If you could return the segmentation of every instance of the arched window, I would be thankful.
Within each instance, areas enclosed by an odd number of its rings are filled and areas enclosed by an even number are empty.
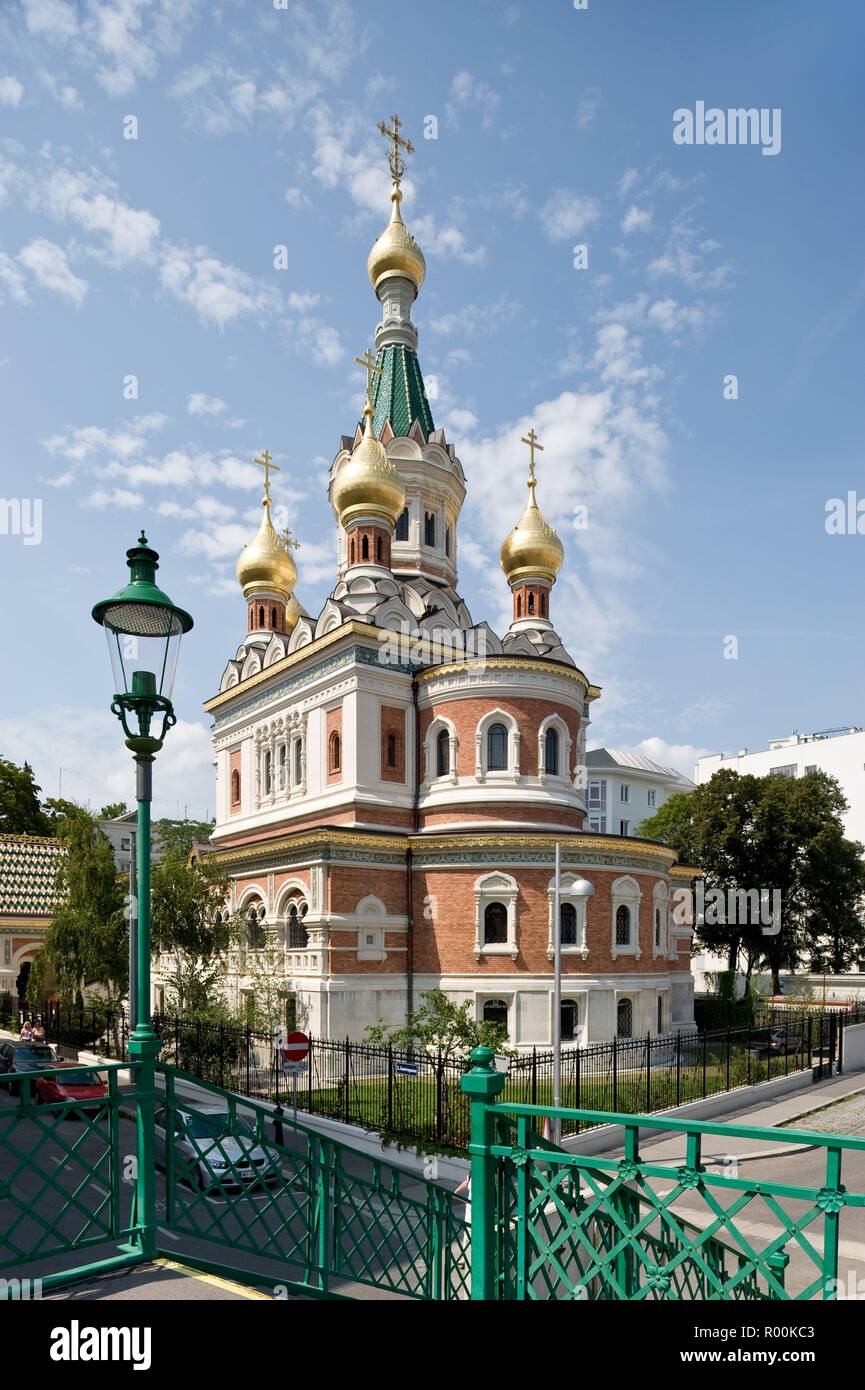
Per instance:
[[[617,1038],[629,1038],[633,1036],[633,1007],[631,999],[620,999],[617,1005]]]
[[[655,946],[660,948],[662,937],[662,922],[661,911],[659,907],[655,907]]]
[[[263,629],[265,625],[265,611],[263,606],[259,606],[259,615],[258,624],[260,629]]]
[[[350,540],[349,547],[349,555],[350,563],[352,566],[355,562],[355,541],[353,535]]]
[[[287,945],[289,949],[305,949],[308,944],[308,933],[303,922],[303,915],[305,915],[306,905],[292,901],[289,907],[288,916]]]
[[[436,776],[441,777],[449,775],[450,771],[450,738],[448,729],[441,729],[436,738]]]
[[[506,1001],[501,999],[490,999],[483,1002],[483,1021],[487,1023],[499,1024],[507,1028],[508,1022],[508,1006]]]
[[[266,908],[262,905],[250,907],[247,917],[247,929],[246,936],[248,949],[255,950],[260,950],[264,948],[266,941],[266,935],[263,923]]]
[[[574,1042],[578,1035],[578,1007],[576,1002],[571,1000],[563,1000],[561,1004],[560,1021],[562,1042]]]
[[[516,617],[519,619],[522,613],[522,595],[518,592],[516,599]]]
[[[506,726],[501,723],[494,723],[489,728],[487,734],[487,770],[492,771],[508,769],[508,732]]]
[[[445,530],[445,553],[448,558],[451,554],[451,529],[448,525]]]
[[[662,1034],[664,1031],[663,1004],[663,997],[659,995],[657,1002],[657,1030],[658,1034]]]
[[[339,732],[333,731],[330,736],[329,743],[329,770],[332,772],[338,772],[341,768],[341,742]]]
[[[555,727],[549,727],[546,732],[545,737],[544,762],[545,766],[545,772],[550,775],[559,775],[559,733]]]
[[[408,541],[409,537],[409,516],[408,509],[405,507],[397,520],[395,531],[395,541]]]
[[[528,615],[533,615],[535,612],[535,598],[534,593],[530,591],[528,596],[527,611]]]
[[[484,912],[484,944],[490,945],[497,944],[506,944],[508,935],[507,912],[505,905],[499,902],[494,902],[487,905]]]
[[[379,563],[381,563],[383,556],[383,543],[381,537],[376,537],[376,558]]]
[[[560,940],[562,946],[577,946],[577,915],[575,905],[570,902],[562,902],[560,906]]]
[[[397,736],[390,732],[387,736],[387,764],[388,768],[395,769],[398,765],[398,743]]]
[[[436,542],[435,531],[435,513],[425,512],[424,521],[424,544],[430,547],[435,547]]]
[[[368,536],[364,534],[361,540],[361,560],[369,560],[369,540]]]
[[[546,594],[542,591],[540,595],[540,615],[545,618],[547,614],[547,605]]]
[[[284,743],[279,746],[278,761],[278,786],[281,791],[285,789],[287,782],[287,747]]]
[[[239,771],[235,769],[231,775],[231,799],[233,805],[239,805],[241,797],[241,788],[240,775]]]
[[[272,757],[269,749],[264,755],[263,771],[264,793],[268,796],[272,791]]]
[[[631,942],[631,912],[629,907],[623,904],[617,908],[615,922],[615,942],[617,946],[629,946]]]
[[[277,627],[277,609],[273,606],[271,609],[271,626],[274,631]]]
[[[302,781],[303,765],[303,747],[301,739],[296,739],[294,746],[294,779],[295,785],[299,785]]]

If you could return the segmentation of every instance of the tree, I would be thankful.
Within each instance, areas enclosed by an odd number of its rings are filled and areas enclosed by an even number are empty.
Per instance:
[[[642,822],[635,831],[636,835],[661,841],[675,849],[681,863],[697,866],[699,862],[694,819],[693,793],[674,793],[653,815]]]
[[[0,834],[23,834],[35,836],[47,836],[54,833],[40,803],[41,788],[35,783],[32,767],[26,762],[21,767],[0,756]]]
[[[205,857],[188,862],[186,850],[175,844],[153,868],[151,891],[151,931],[154,952],[174,956],[170,987],[172,1008],[186,1016],[223,1014],[221,986],[224,978],[223,955],[230,945],[237,921],[223,909],[230,885],[230,878],[213,858]]]
[[[500,1055],[510,1055],[514,1051],[507,1046],[508,1034],[506,1024],[474,1019],[471,1004],[467,999],[458,1005],[438,989],[422,993],[420,1006],[411,1014],[406,1024],[395,1026],[380,1024],[367,1026],[365,1040],[372,1044],[389,1044],[398,1050],[408,1052],[419,1051],[440,1054],[443,1062],[455,1058],[466,1060],[475,1046],[487,1046]]]
[[[99,820],[115,819],[124,815],[128,814],[128,805],[124,802],[115,802],[104,805],[99,813]]]
[[[185,857],[195,844],[205,844],[209,841],[215,821],[180,820],[163,818],[154,823],[154,838],[163,854],[176,850],[182,852]]]
[[[59,994],[76,1004],[82,1001],[85,987],[99,986],[114,1004],[126,994],[128,979],[128,929],[124,914],[124,886],[117,874],[112,848],[93,817],[80,805],[56,820],[56,834],[65,852],[60,857],[55,888],[58,904],[42,950],[33,967],[29,988],[31,998],[38,996],[48,965],[54,968]]]

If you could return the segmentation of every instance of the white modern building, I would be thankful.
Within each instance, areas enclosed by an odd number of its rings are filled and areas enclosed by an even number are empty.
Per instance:
[[[674,769],[662,766],[642,755],[615,749],[599,748],[586,753],[588,828],[594,832],[628,836],[636,834],[640,824],[655,813],[673,794],[693,791],[695,784]]]
[[[846,836],[865,843],[865,727],[849,726],[805,734],[794,731],[788,737],[770,740],[767,750],[753,751],[744,748],[734,755],[710,754],[698,759],[695,770],[696,784],[706,783],[720,768],[729,768],[741,774],[801,777],[812,771],[820,770],[837,778],[850,808],[844,818]]]

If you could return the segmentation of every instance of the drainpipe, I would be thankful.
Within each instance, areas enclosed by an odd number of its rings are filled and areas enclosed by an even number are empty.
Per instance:
[[[408,1019],[414,1009],[413,952],[414,917],[413,872],[413,852],[409,842],[406,857],[407,964],[406,1005]],[[414,776],[412,818],[412,833],[416,834],[419,829],[420,742],[419,727],[418,682],[413,676],[412,683],[412,703],[414,727]]]

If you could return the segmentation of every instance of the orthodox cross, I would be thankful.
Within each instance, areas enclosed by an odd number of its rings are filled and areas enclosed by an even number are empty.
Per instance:
[[[521,438],[520,442],[528,445],[530,452],[529,486],[533,491],[536,485],[535,472],[535,451],[543,452],[544,446],[539,443],[533,426],[529,431],[527,436]]]
[[[280,471],[278,467],[272,463],[272,457],[265,448],[260,458],[256,458],[252,461],[257,465],[264,467],[264,493],[265,499],[269,500],[270,496],[269,483],[269,476],[271,471]]]
[[[368,347],[362,357],[355,357],[354,361],[365,369],[367,374],[366,399],[371,402],[372,396],[372,388],[373,378],[375,373],[381,374],[383,369],[376,365],[376,360]]]
[[[286,550],[301,548],[301,543],[293,537],[290,529],[286,526],[281,533],[281,539]]]
[[[405,170],[405,164],[400,153],[400,149],[410,155],[414,153],[414,147],[411,142],[402,138],[399,133],[402,124],[397,114],[391,116],[392,128],[388,128],[384,122],[379,122],[377,127],[379,131],[387,140],[392,141],[392,149],[388,151],[388,161],[393,180],[398,184]]]

